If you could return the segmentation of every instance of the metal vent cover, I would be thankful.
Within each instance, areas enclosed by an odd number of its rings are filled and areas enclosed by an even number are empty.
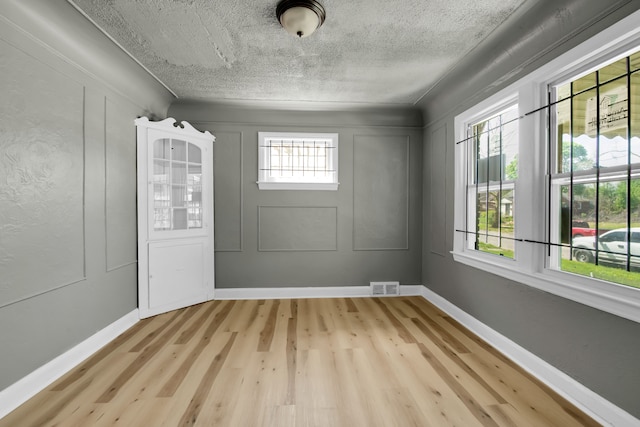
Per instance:
[[[389,281],[391,282],[370,282],[370,288],[372,296],[377,296],[400,295],[400,286],[398,282]]]

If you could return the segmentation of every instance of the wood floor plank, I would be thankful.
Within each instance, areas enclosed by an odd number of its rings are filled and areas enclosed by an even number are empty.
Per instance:
[[[211,304],[201,304],[195,307],[207,307],[202,313],[193,320],[189,326],[182,331],[176,340],[174,344],[182,345],[188,343],[199,330],[201,330],[202,325],[206,322],[206,319],[210,318],[212,313],[217,309],[222,301],[215,301]]]
[[[465,349],[463,353],[458,353],[449,348],[445,342],[440,339],[437,335],[428,329],[426,325],[422,324],[420,320],[412,318],[412,321],[423,334],[428,338],[430,343],[434,344],[442,353],[439,357],[446,361],[450,362],[456,365],[469,377],[466,383],[469,384],[475,383],[490,395],[496,401],[491,403],[501,404],[506,402],[503,396],[493,387],[485,381],[486,380],[475,371],[460,358],[460,354],[465,354],[469,351]],[[459,376],[463,374],[459,373],[456,375]]]
[[[258,344],[258,352],[266,352],[270,350],[271,345],[275,331],[276,321],[277,323],[277,317],[280,301],[278,300],[271,300],[271,309],[265,323],[264,322],[264,327],[260,333],[260,338]]]
[[[498,359],[480,358],[473,353],[462,356],[470,366],[492,382],[497,389],[501,390],[509,403],[516,407],[531,420],[535,420],[543,425],[555,420],[565,426],[597,426],[598,424],[571,405],[564,399],[545,387],[542,387],[525,374],[511,364]]]
[[[162,332],[166,329],[171,327],[175,328],[175,324],[174,321],[178,318],[185,315],[185,313],[189,313],[188,315],[189,319],[194,312],[193,307],[190,307],[189,310],[183,308],[175,311],[171,313],[171,316],[161,316],[164,320],[157,328],[150,332],[128,351],[133,352],[139,352],[149,345],[153,341],[157,338],[160,337]],[[188,318],[183,320],[188,321]]]
[[[284,406],[276,406],[267,410],[263,422],[258,426],[265,427],[275,426],[282,427],[294,427],[301,424],[296,424],[296,407],[293,405],[286,405]]]
[[[264,305],[249,305],[244,312],[238,312],[238,320],[239,330],[229,330],[229,332],[238,332],[238,337],[234,346],[232,352],[229,362],[229,367],[241,369],[252,363],[253,357],[257,350],[256,347],[257,338],[260,332],[263,328],[260,319],[264,319],[261,314],[250,324],[248,328],[242,330],[242,325],[246,325],[246,321],[253,311],[255,306],[259,307],[259,313],[268,313],[269,308]]]
[[[53,391],[63,391],[70,385],[82,377],[93,368],[94,368],[103,360],[122,347],[128,345],[129,341],[133,339],[138,332],[138,328],[141,331],[146,327],[151,325],[150,321],[142,321],[138,323],[137,328],[131,328],[117,337],[98,351],[77,367],[52,384],[50,388]]]
[[[220,353],[215,356],[206,372],[204,374],[202,381],[196,390],[188,406],[180,420],[179,425],[183,426],[190,425],[195,425],[199,414],[206,402],[207,397],[218,374],[222,368],[226,360],[237,334],[234,332],[225,346]]]
[[[356,362],[353,349],[349,348],[336,351],[333,355],[334,359],[335,375],[340,379],[336,385],[336,394],[339,402],[344,402],[338,408],[340,416],[340,420],[343,425],[356,425],[359,423],[370,426],[376,425],[376,422],[371,415],[376,412],[368,392],[365,388],[363,383],[358,377],[363,368]],[[348,405],[344,404],[349,401]]]
[[[349,313],[353,313],[358,312],[357,306],[354,304],[353,299],[349,298],[345,298],[344,300],[346,305],[347,305],[347,310]]]
[[[130,354],[125,350],[114,354],[110,354],[94,367],[87,372],[80,380],[76,381],[61,391],[52,391],[46,390],[38,394],[6,417],[0,420],[0,426],[47,426],[64,425],[62,421],[70,419],[74,420],[83,410],[87,405],[88,399],[95,400],[110,383],[115,373],[129,365],[134,358],[135,354]],[[95,368],[102,366],[102,370],[95,370]],[[106,372],[107,376],[102,375]]]
[[[0,427],[137,426],[245,426],[286,427],[329,426],[333,427],[444,426],[519,426],[598,426],[592,419],[421,297],[352,298],[236,301],[214,301],[143,320],[0,421]]]
[[[395,315],[391,311],[387,305],[379,299],[373,299],[387,317],[396,330],[400,338],[406,343],[415,343],[417,342],[415,338]]]
[[[296,336],[297,332],[297,318],[293,317],[288,319],[287,338],[286,359],[287,357],[287,397],[284,403],[286,405],[295,405],[296,383],[297,361],[297,340]]]
[[[423,343],[418,343],[418,345],[424,358],[430,363],[439,374],[447,383],[451,387],[455,390],[463,405],[467,407],[482,424],[484,426],[497,426],[497,424],[485,410],[478,401],[477,398],[470,394],[466,387],[458,382],[454,376],[445,368],[444,364],[433,355]]]
[[[241,384],[237,396],[242,398],[244,403],[238,406],[239,410],[234,411],[223,425],[260,425],[272,407],[281,406],[286,399],[287,385],[285,353],[259,352],[254,352],[250,361],[241,374]]]
[[[486,407],[487,411],[498,424],[503,427],[520,427],[514,420],[518,419],[519,417],[513,406],[507,403],[502,404],[490,405]]]
[[[108,403],[118,392],[138,371],[144,367],[162,347],[168,343],[169,341],[190,317],[189,315],[185,316],[181,314],[188,313],[192,313],[192,311],[183,309],[176,311],[176,315],[172,316],[172,322],[168,328],[156,339],[155,339],[139,353],[138,357],[123,371],[118,376],[111,385],[96,401],[96,403]]]
[[[230,301],[224,305],[223,309],[214,316],[197,345],[182,362],[178,368],[165,383],[157,397],[171,397],[180,385],[191,368],[195,360],[199,357],[202,352],[209,344],[213,336],[222,323],[229,314],[233,306],[234,301]]]
[[[208,402],[200,414],[198,425],[207,426],[220,426],[229,425],[231,419],[235,413],[242,411],[241,407],[245,404],[244,397],[238,398],[242,396],[241,388],[243,385],[243,379],[244,369],[231,368],[226,365],[217,376],[216,383],[221,386],[214,385],[209,395]],[[230,354],[227,359],[227,363],[234,357]],[[240,338],[237,334],[235,346]],[[232,354],[234,349],[232,347]]]
[[[417,315],[435,334],[440,336],[441,340],[443,341],[457,353],[465,353],[469,352],[468,348],[444,328],[437,323],[434,319],[416,304],[408,299],[404,299],[403,302],[413,309]]]
[[[155,397],[164,402],[163,408],[159,408],[158,415],[150,420],[157,420],[153,425],[162,425],[173,426],[180,425],[180,421],[191,404],[198,389],[202,384],[205,373],[211,372],[212,364],[229,344],[234,332],[221,331],[222,326],[209,341],[209,345],[205,347],[198,358],[194,360],[193,364],[180,385],[171,397]],[[218,382],[222,378],[228,380],[227,371],[233,350],[237,341],[237,334],[232,346],[228,348],[229,354],[226,359],[222,370],[215,375],[215,384],[208,393],[207,403],[200,408],[196,420],[201,420],[203,416],[202,411],[209,409],[212,404],[212,396],[221,388],[226,389],[226,382]]]
[[[416,345],[406,345],[396,349],[396,353],[390,353],[389,357],[394,365],[394,371],[398,377],[401,384],[409,391],[409,395],[414,397],[414,404],[418,406],[424,415],[425,419],[434,426],[463,426],[467,427],[482,426],[474,414],[466,407],[460,404],[460,396],[455,389],[448,384],[445,378],[441,377],[438,371],[428,364],[424,365],[424,359],[420,348]]]
[[[147,363],[144,368],[137,372],[131,380],[131,384],[141,384],[136,389],[134,385],[127,388],[127,392],[117,393],[108,404],[101,404],[102,416],[97,425],[145,425],[148,417],[155,418],[163,409],[157,407],[153,410],[149,402],[157,402],[157,395],[169,376],[176,370],[186,354],[196,346],[196,342],[188,342],[184,344],[175,344],[175,337],[179,337],[183,331],[191,327],[190,322],[182,322],[181,326],[172,337],[168,339],[167,344],[161,347]],[[194,310],[194,314],[201,310],[196,306],[188,308]],[[192,319],[193,315],[186,317]]]

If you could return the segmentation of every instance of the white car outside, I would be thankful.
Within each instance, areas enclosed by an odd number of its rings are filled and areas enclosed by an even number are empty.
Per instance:
[[[597,237],[598,244],[597,253],[598,264],[602,263],[609,264],[614,264],[626,267],[628,261],[631,267],[637,268],[640,267],[640,228],[622,228],[609,231]],[[591,236],[587,237],[575,237],[572,242],[574,259],[580,262],[585,262],[594,263],[596,259],[596,253],[595,248],[596,236]],[[627,237],[628,232],[631,232],[630,241]]]

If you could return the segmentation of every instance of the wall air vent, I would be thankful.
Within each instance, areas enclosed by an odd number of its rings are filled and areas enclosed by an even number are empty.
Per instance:
[[[400,294],[400,287],[399,282],[370,282],[371,296],[381,296],[396,295],[396,296]]]

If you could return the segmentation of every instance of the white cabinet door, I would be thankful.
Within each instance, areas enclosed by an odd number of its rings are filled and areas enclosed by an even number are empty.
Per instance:
[[[206,251],[205,242],[198,240],[189,241],[185,238],[177,241],[150,242],[148,247],[149,253],[149,307],[153,309],[160,309],[166,311],[201,302],[207,300],[208,292],[207,284],[204,276]]]
[[[213,170],[212,143],[214,138],[209,132],[201,133],[185,122],[176,127],[174,118],[152,123],[145,118],[135,120],[138,128],[138,242],[139,276],[138,290],[140,318],[147,317],[211,299],[214,291],[213,211]]]

